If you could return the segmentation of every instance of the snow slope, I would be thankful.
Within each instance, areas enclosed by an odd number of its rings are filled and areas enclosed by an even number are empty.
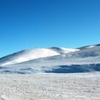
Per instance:
[[[36,52],[31,52],[29,50],[23,53],[19,53],[19,52],[6,57],[0,59],[1,66],[0,69],[0,73],[16,73],[21,74],[42,73],[70,73],[83,72],[87,72],[100,71],[100,45],[90,45],[92,46],[87,46],[72,50],[68,50],[68,49],[54,47],[46,49],[45,49],[44,53],[40,53],[41,49],[40,48],[37,54],[37,49]],[[46,53],[47,55],[44,56],[44,55],[47,50],[54,52],[55,53],[50,53],[53,55],[49,55],[50,52]],[[23,58],[27,60],[22,60],[20,61],[17,59],[21,57],[25,57]],[[38,55],[39,54],[44,54],[41,56],[37,56]],[[33,57],[32,54],[36,56],[37,58]],[[28,58],[29,54],[31,58],[31,59]],[[7,64],[7,62],[10,62],[10,64]],[[15,62],[13,64],[12,61],[14,61]],[[16,63],[15,61],[16,59],[17,61]],[[34,51],[34,49],[32,50]],[[19,55],[20,54],[22,55]]]
[[[10,55],[6,56],[2,58],[0,58],[0,64],[1,66],[6,65],[8,65],[22,62],[27,61],[34,59],[38,59],[39,58],[52,56],[59,55],[62,53],[67,53],[76,51],[79,49],[71,49],[61,48],[53,47],[51,48],[38,48],[26,50],[20,51]]]

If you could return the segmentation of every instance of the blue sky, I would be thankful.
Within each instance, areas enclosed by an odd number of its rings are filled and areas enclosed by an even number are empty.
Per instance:
[[[0,57],[20,50],[38,47],[50,47],[55,46],[73,48],[91,44],[95,44],[100,43],[100,0],[0,0]]]

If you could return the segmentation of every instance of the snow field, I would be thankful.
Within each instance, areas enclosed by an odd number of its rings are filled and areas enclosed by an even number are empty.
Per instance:
[[[32,75],[27,74],[23,75],[15,74],[0,74],[0,100],[100,100],[100,73],[96,73],[98,72],[94,73],[84,73],[74,74],[76,73],[70,74],[30,74]]]

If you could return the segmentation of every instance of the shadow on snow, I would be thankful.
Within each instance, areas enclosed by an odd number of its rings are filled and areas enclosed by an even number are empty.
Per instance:
[[[70,66],[67,65],[59,66],[59,68],[50,70],[45,72],[48,73],[76,73],[89,72],[96,71],[100,71],[100,64],[92,64],[90,65],[68,65]]]

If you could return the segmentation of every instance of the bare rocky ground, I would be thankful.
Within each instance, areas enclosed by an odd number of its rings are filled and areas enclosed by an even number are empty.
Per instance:
[[[64,74],[27,74],[23,75],[15,74],[0,74],[0,100],[100,100],[100,74],[99,72],[95,72],[93,73],[82,73]]]

